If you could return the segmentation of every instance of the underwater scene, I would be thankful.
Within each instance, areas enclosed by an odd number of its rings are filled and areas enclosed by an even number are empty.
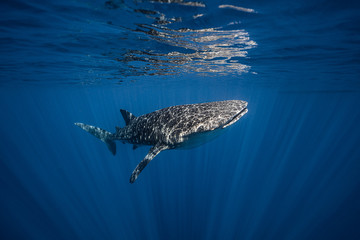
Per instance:
[[[182,0],[65,0],[61,1],[29,0],[1,0],[0,8],[0,239],[226,239],[247,240],[360,239],[360,2],[319,0],[290,1]]]

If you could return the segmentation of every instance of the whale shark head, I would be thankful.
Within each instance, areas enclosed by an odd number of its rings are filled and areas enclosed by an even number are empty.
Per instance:
[[[201,104],[196,105],[200,109],[193,109],[192,120],[187,122],[188,124],[188,128],[183,130],[180,135],[181,135],[182,140],[179,141],[175,148],[182,149],[186,149],[196,147],[201,145],[214,139],[225,131],[223,130],[236,122],[243,116],[248,112],[247,105],[249,104],[245,101],[237,100],[231,100],[229,101],[213,102]],[[193,123],[191,127],[190,125],[191,121]]]
[[[248,112],[247,107],[248,103],[246,101],[238,100],[227,100],[229,101],[210,102],[206,103],[196,104],[177,106],[172,107],[177,114],[174,118],[176,122],[175,126],[169,126],[169,128],[180,129],[182,130],[183,135],[212,131],[220,128],[223,129],[233,124],[237,121]],[[177,110],[180,108],[182,111]]]
[[[231,125],[237,121],[248,112],[247,105],[249,104],[245,101],[239,100],[234,100],[230,102],[235,102],[232,104],[230,104],[229,109],[228,108],[230,116],[227,123],[220,127],[225,128]]]

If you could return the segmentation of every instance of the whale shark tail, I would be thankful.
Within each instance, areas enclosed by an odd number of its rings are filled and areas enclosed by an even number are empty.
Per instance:
[[[108,148],[114,156],[116,153],[116,144],[114,141],[114,135],[111,133],[98,127],[93,126],[81,123],[73,123],[77,126],[78,126],[89,133],[98,138],[106,144]]]

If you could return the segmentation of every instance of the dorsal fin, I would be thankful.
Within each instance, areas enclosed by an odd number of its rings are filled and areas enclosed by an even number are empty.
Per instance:
[[[123,109],[120,109],[120,111],[123,117],[126,124],[127,125],[135,118],[136,118],[133,114]]]

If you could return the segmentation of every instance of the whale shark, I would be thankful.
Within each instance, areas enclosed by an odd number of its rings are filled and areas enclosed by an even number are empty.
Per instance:
[[[172,149],[186,149],[195,147],[205,143],[217,137],[224,129],[238,121],[244,115],[248,112],[247,106],[248,102],[241,100],[227,100],[225,101],[219,101],[194,104],[178,105],[165,108],[146,114],[137,117],[124,109],[120,109],[126,125],[125,127],[116,127],[116,131],[112,133],[100,128],[82,123],[73,123],[99,139],[105,143],[112,154],[116,155],[116,147],[115,140],[132,144],[134,149],[142,145],[152,146],[144,159],[138,164],[132,173],[130,179],[130,183],[134,183],[143,169],[147,166],[148,163],[162,151]]]

